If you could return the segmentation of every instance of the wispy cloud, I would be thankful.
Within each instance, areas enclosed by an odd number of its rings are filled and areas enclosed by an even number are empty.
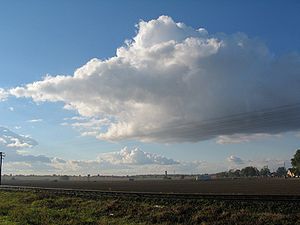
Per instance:
[[[237,144],[249,142],[253,141],[257,141],[266,139],[275,138],[279,138],[282,136],[279,134],[274,134],[260,133],[256,133],[254,134],[240,134],[226,135],[222,135],[218,137],[217,138],[216,143],[221,144]]]
[[[43,122],[43,119],[30,119],[32,120],[27,120],[27,122],[32,123],[36,123]]]

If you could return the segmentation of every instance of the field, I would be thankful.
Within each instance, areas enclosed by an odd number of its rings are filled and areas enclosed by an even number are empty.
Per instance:
[[[179,193],[197,193],[228,194],[270,194],[293,195],[300,195],[300,179],[263,178],[254,178],[252,179],[220,179],[204,181],[186,180],[141,180],[129,181],[128,179],[118,180],[87,181],[85,181],[45,180],[27,180],[15,179],[11,180],[7,179],[2,183],[12,185],[43,187],[63,188],[84,189],[110,191],[124,191],[147,192]]]
[[[81,225],[114,224],[118,225],[125,224],[163,224],[167,225],[182,224],[200,224],[204,225],[243,224],[249,225],[272,224],[300,224],[300,201],[281,201],[277,199],[248,200],[244,199],[238,200],[196,198],[166,198],[156,194],[152,197],[145,195],[122,194],[118,195],[79,195],[74,192],[66,193],[41,190],[11,191],[0,190],[0,225]],[[128,179],[118,180],[86,181],[46,180],[10,180],[6,179],[5,184],[60,188],[84,189],[110,191],[125,191],[166,193],[236,194],[257,195],[283,195],[300,196],[300,179],[259,178],[255,179],[224,179],[203,181],[187,180],[141,180],[129,181]]]

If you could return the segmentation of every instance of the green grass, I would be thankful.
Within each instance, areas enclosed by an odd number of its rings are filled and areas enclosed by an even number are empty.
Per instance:
[[[115,198],[103,197],[96,199],[89,199],[44,193],[22,192],[10,192],[0,191],[0,224],[3,225],[67,225],[93,225],[110,224],[114,225],[141,224],[200,224],[204,225],[215,224],[247,224],[251,225],[266,224],[300,224],[300,203],[284,202],[250,202],[203,200],[166,200],[154,199],[128,198]]]

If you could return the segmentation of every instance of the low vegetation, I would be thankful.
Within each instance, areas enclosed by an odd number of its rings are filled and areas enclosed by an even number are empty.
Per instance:
[[[290,174],[286,173],[288,172],[285,167],[278,167],[276,171],[276,172],[271,173],[271,172],[267,166],[264,167],[259,170],[255,167],[251,166],[246,167],[242,169],[241,170],[237,169],[236,170],[232,169],[228,171],[222,172],[215,174],[219,177],[259,177],[257,176],[266,177],[271,177],[269,176],[276,177],[288,177],[286,176],[299,177],[300,175],[300,149],[298,149],[291,160],[292,168],[289,168],[289,169],[291,173]]]
[[[251,166],[249,166],[239,170],[241,169],[235,169],[237,170],[232,169],[228,171],[217,173],[217,177],[259,177],[285,177],[287,176],[287,172],[285,168],[286,167],[278,167],[278,170],[277,168],[276,172],[271,173],[268,167],[264,167],[259,170],[255,167]]]
[[[187,200],[163,199],[149,199],[122,197],[115,198],[103,197],[96,199],[88,199],[74,196],[74,197],[44,193],[22,192],[12,192],[0,191],[0,224],[15,225],[68,225],[125,224],[207,224],[252,224],[300,224],[300,202],[253,201],[249,202],[245,201]]]

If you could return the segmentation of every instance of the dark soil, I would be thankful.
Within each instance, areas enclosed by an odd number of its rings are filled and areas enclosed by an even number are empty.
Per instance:
[[[61,188],[84,189],[110,191],[124,191],[147,192],[179,193],[202,193],[206,194],[210,193],[215,194],[269,194],[292,195],[300,195],[300,179],[290,179],[268,178],[253,178],[251,179],[220,179],[204,181],[186,180],[148,180],[130,181],[126,180],[122,181],[58,181],[32,181],[12,180],[3,182],[3,184],[10,185],[41,187]]]

